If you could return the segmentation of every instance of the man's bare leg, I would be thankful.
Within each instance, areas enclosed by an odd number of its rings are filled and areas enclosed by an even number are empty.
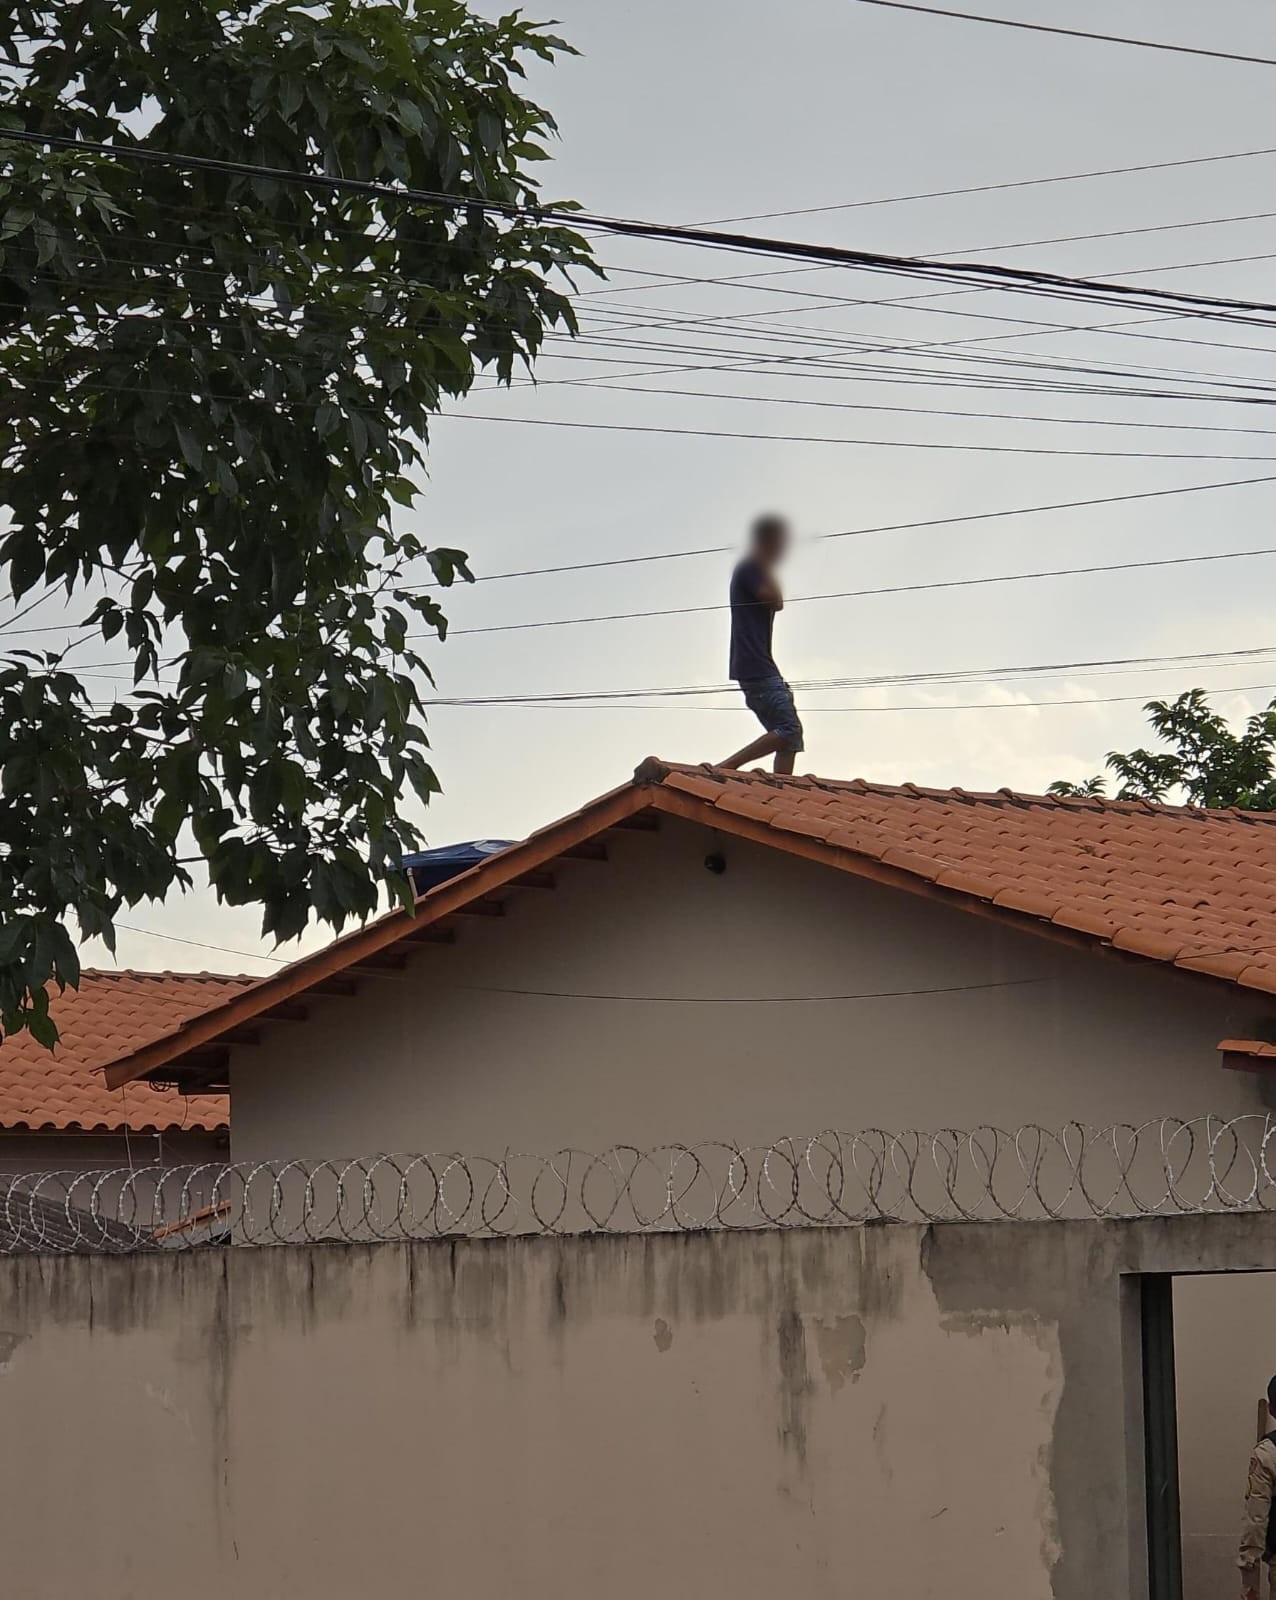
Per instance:
[[[793,756],[780,750],[783,739],[782,734],[766,733],[717,765],[723,769],[736,770],[754,761],[762,759],[771,754],[776,753],[776,770],[781,771],[779,764],[781,760],[788,759],[789,765],[786,771],[792,772]]]
[[[782,750],[776,752],[773,769],[776,774],[787,775],[793,775],[795,760],[795,752]]]

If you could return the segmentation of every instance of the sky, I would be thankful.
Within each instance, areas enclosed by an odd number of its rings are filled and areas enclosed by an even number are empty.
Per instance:
[[[795,349],[774,330],[845,340],[897,345],[993,336],[971,352],[1130,366],[1267,381],[1276,337],[1194,319],[1136,332],[1234,344],[1238,349],[1075,330],[1131,314],[997,293],[871,305],[927,286],[838,267],[733,285],[662,280],[775,270],[775,261],[603,238],[596,249],[611,275],[580,301],[588,343],[551,345],[534,386],[479,393],[433,429],[430,479],[414,516],[424,539],[468,550],[476,574],[739,543],[753,514],[774,508],[790,516],[799,537],[786,582],[793,596],[1259,548],[1269,544],[1276,483],[1045,515],[820,540],[819,534],[1276,473],[1276,438],[1234,430],[1276,428],[1266,408],[1216,402],[1035,394],[876,380],[856,370],[792,374],[758,362]],[[558,0],[559,29],[582,53],[531,78],[562,130],[543,190],[601,213],[683,223],[824,206],[840,208],[740,224],[773,235],[897,254],[955,255],[1260,300],[1276,299],[1273,260],[1185,268],[1185,264],[1276,253],[1276,217],[1133,233],[1276,210],[1276,155],[905,203],[862,204],[891,197],[1276,146],[1270,110],[1275,69],[978,25],[838,0],[643,0]],[[776,622],[776,658],[792,682],[999,668],[981,683],[926,688],[901,683],[798,692],[808,743],[797,770],[890,782],[1032,791],[1099,771],[1105,751],[1144,742],[1143,699],[1205,685],[1228,718],[1242,718],[1276,694],[1276,662],[1022,676],[1021,667],[1276,647],[1269,596],[1276,556],[1248,560],[790,604]],[[428,652],[443,697],[724,684],[726,612],[538,629],[464,631],[603,613],[722,605],[733,557],[717,555],[476,585],[447,599],[453,634]],[[625,780],[647,754],[688,761],[720,759],[756,731],[732,694],[593,707],[441,706],[431,716],[433,759],[443,790],[424,821],[430,844],[522,836]],[[268,972],[276,959],[326,942],[323,928],[282,953],[258,939],[258,913],[197,892],[122,915],[121,965]],[[1221,0],[1206,10],[1185,0],[1072,0],[1066,25],[1276,57],[1276,20],[1266,0]],[[878,443],[808,442],[566,428],[568,423],[813,436]],[[994,14],[1055,23],[1063,13],[1045,0],[986,0]],[[684,317],[745,317],[714,336],[669,329]],[[916,415],[870,409],[888,405],[1013,413],[1011,418]],[[1166,459],[1009,453],[1013,447],[1162,454]],[[1121,230],[1126,236],[1012,249],[1029,241]],[[886,356],[886,361],[977,372],[946,358]],[[731,362],[754,370],[617,375]],[[1055,333],[994,319],[1002,316],[1076,325]],[[695,347],[687,355],[634,348],[642,341]],[[1128,426],[1172,421],[1218,432]],[[918,441],[1002,450],[913,448]],[[620,385],[698,393],[628,393]]]

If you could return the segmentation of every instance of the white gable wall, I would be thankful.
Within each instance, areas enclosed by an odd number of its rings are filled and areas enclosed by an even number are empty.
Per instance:
[[[512,891],[504,918],[463,917],[455,946],[422,946],[405,973],[363,978],[357,998],[313,999],[309,1021],[270,1027],[261,1045],[236,1049],[232,1064],[235,1160],[454,1150],[480,1154],[722,1139],[753,1142],[828,1129],[1087,1123],[1263,1110],[1264,1079],[1222,1069],[1215,1045],[1276,1011],[1276,1001],[1097,951],[1080,951],[973,914],[666,818],[659,832],[610,834],[608,862],[561,862],[554,891]],[[953,988],[959,992],[767,1004],[671,1003],[658,999],[552,998],[498,990],[696,999],[840,995]],[[721,877],[703,866],[709,850],[727,858]]]

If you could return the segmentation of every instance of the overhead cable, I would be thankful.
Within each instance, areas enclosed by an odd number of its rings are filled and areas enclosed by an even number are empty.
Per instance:
[[[870,4],[893,9],[995,25],[1037,32],[1246,63],[1276,66],[1276,59],[1197,46],[1191,46],[1031,22],[1025,20],[971,13],[916,3],[912,0],[858,0],[858,3]]]
[[[934,278],[940,281],[984,281],[1019,292],[1099,298],[1100,304],[1135,297],[1150,305],[1169,305],[1190,308],[1192,314],[1234,321],[1254,320],[1256,315],[1276,316],[1276,304],[1187,293],[1015,268],[993,263],[936,261],[749,235],[500,201],[474,195],[462,195],[156,149],[141,145],[122,145],[10,128],[0,131],[0,142],[12,140],[50,148],[76,150],[119,160],[279,182],[373,198],[437,205],[576,228],[591,227],[620,236],[701,246],[728,251],[814,260],[836,265]],[[869,0],[883,5],[896,0]]]
[[[1056,578],[1196,565],[1276,555],[1276,546],[1250,550],[1233,551],[1018,573],[940,580],[786,597],[785,605],[910,593],[927,592],[1049,580]],[[731,609],[723,604],[707,605],[536,620],[447,630],[449,638],[487,634],[575,626],[625,620],[646,620],[674,616],[707,614]],[[407,638],[434,637],[423,632],[409,633]]]
[[[871,198],[793,209],[706,219],[701,225],[714,227],[743,222],[776,219],[906,203],[937,198],[946,198],[1162,170],[1258,157],[1276,154],[1276,146],[1258,149],[1092,170],[1025,179],[994,182],[961,187]]]
[[[173,942],[187,946],[234,955],[240,958],[258,960],[286,966],[294,958],[278,957],[261,952],[253,952],[173,935],[113,920],[113,927],[118,930],[123,930],[150,938]]]
[[[1225,651],[1195,651],[1174,655],[1124,657],[1022,664],[997,664],[985,666],[790,680],[793,690],[806,694],[870,688],[931,687],[977,684],[1003,685],[1012,682],[1124,676],[1162,672],[1169,668],[1247,667],[1276,655],[1276,644]],[[579,689],[568,691],[527,691],[486,696],[433,696],[429,704],[499,704],[621,701],[648,698],[671,700],[737,693],[736,683],[666,685],[616,689]],[[102,669],[132,667],[130,660],[108,662],[94,661],[72,668],[75,677],[122,680]],[[176,657],[164,665],[176,664]]]
[[[1229,488],[1276,482],[1276,475],[1203,484],[1185,485],[1063,502],[1055,502],[824,532],[810,536],[810,543],[1010,518],[1215,491]],[[652,553],[644,553],[527,569],[519,569],[475,576],[475,583],[503,581],[564,573],[734,553],[737,545],[726,544]],[[438,588],[437,584],[402,587]]]
[[[830,531],[811,536],[811,543],[974,523],[1174,497],[1276,482],[1276,474],[1258,477],[1139,491],[1060,502],[1052,502]],[[494,582],[735,553],[735,544],[636,554],[478,575],[475,583]],[[48,624],[42,627],[10,630],[8,622],[0,620],[0,629],[19,636],[57,631],[85,631],[91,624]],[[399,585],[406,590],[437,589],[439,584]],[[47,596],[61,590],[48,590]]]
[[[1145,690],[1137,694],[1081,697],[1051,700],[1017,700],[951,703],[825,706],[803,704],[802,716],[827,714],[848,715],[972,712],[1089,707],[1109,704],[1147,702],[1153,697]],[[662,711],[667,717],[670,708],[666,702],[628,702],[616,704],[593,704],[552,700],[537,702],[451,700],[426,703],[427,709],[496,709],[604,711]],[[1276,684],[1267,683],[1201,689],[1201,693],[1212,696],[1276,691]],[[742,703],[734,706],[693,704],[680,706],[679,711],[736,715],[745,715]]]
[[[555,418],[505,417],[494,414],[457,411],[440,414],[444,418],[530,426],[599,431],[758,441],[792,442],[889,449],[920,449],[963,452],[1115,459],[1276,462],[1275,456],[1234,453],[1124,451],[985,444],[960,441],[931,441],[860,439],[832,436],[767,433],[648,424],[611,423]]]

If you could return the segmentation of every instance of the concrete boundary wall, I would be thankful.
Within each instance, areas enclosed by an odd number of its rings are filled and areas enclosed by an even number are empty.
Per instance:
[[[730,1596],[735,1600],[837,1596],[1124,1600],[1146,1593],[1138,1273],[1276,1269],[1276,1219],[1258,1214],[1165,1220],[874,1226],[858,1229],[475,1240],[193,1252],[177,1256],[17,1257],[0,1261],[0,1531],[6,1600],[127,1600],[179,1593],[187,1600],[336,1600],[336,1596],[454,1594],[474,1600]]]

